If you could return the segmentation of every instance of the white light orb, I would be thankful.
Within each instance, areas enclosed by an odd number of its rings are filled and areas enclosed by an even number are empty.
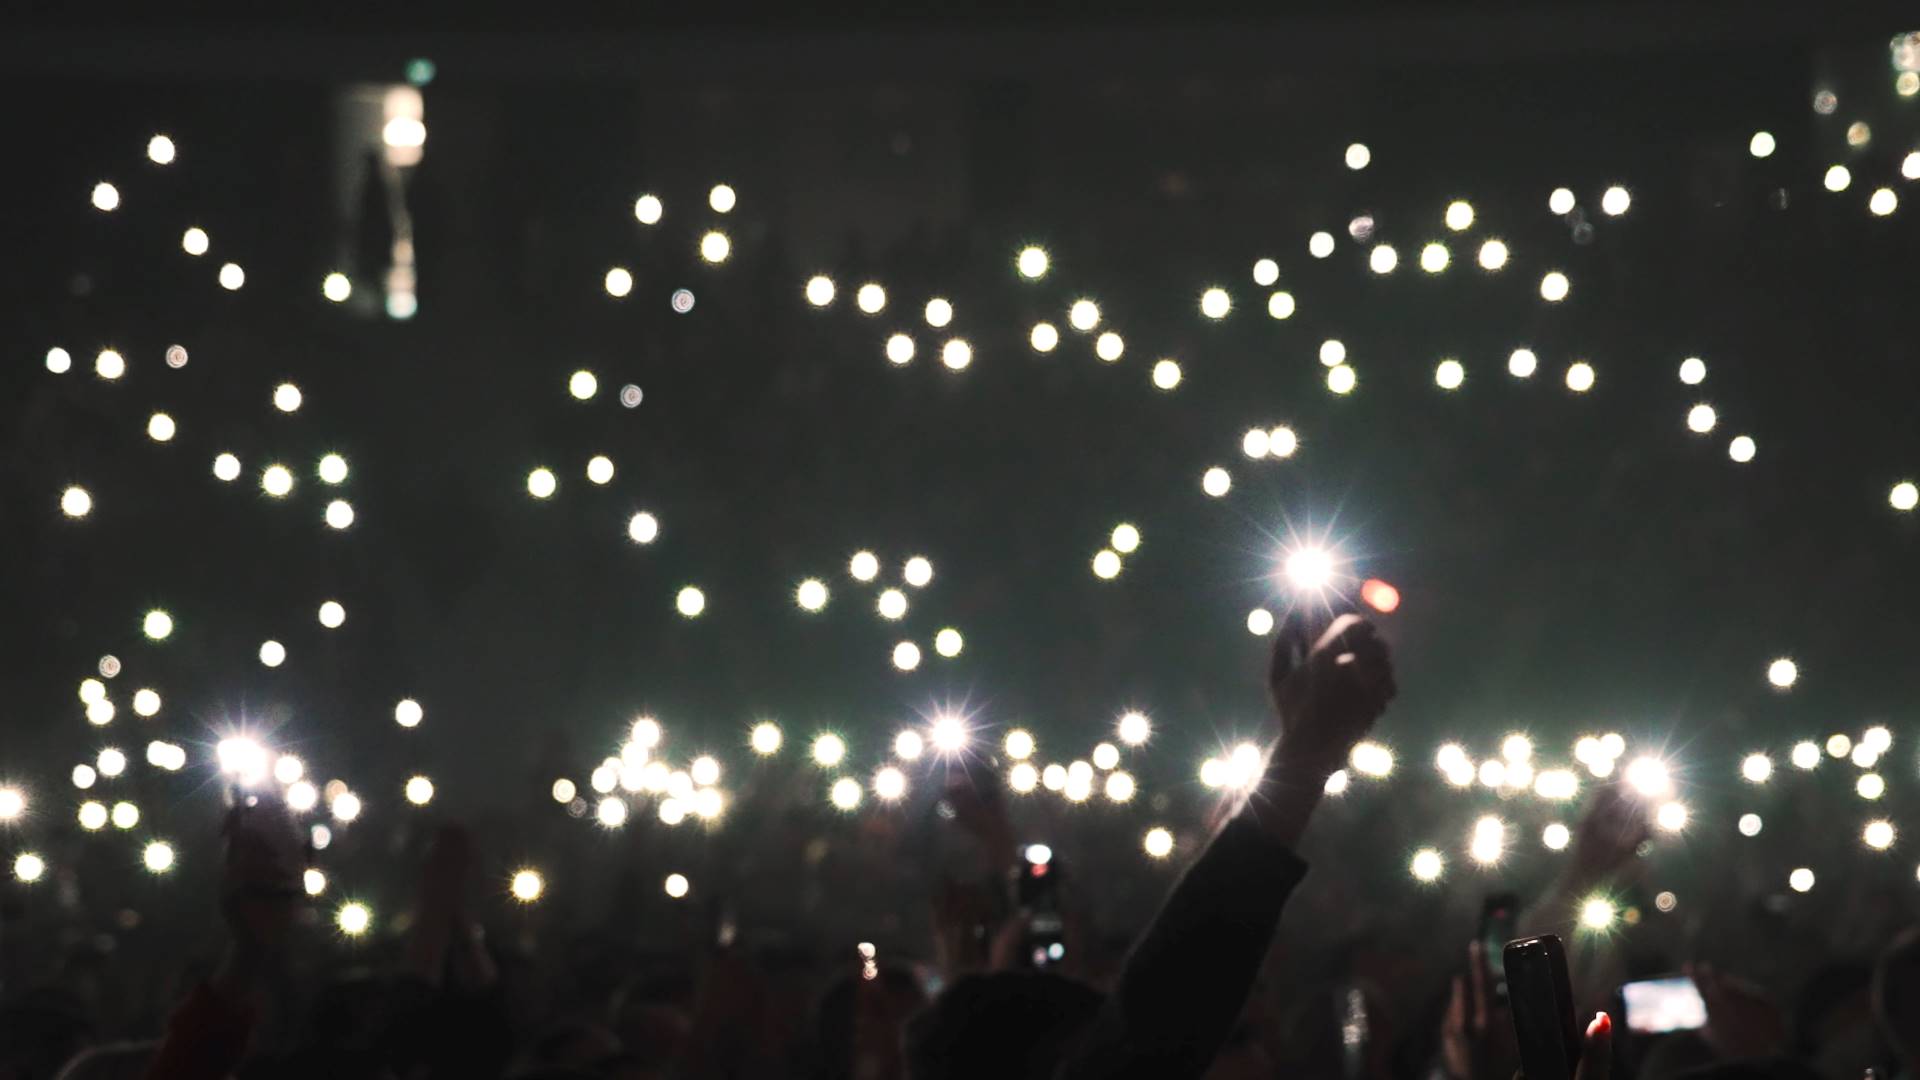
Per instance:
[[[175,865],[176,857],[174,849],[165,841],[152,841],[144,847],[142,855],[143,865],[150,873],[161,874],[169,872]]]
[[[133,695],[132,706],[135,713],[144,718],[149,718],[156,715],[160,711],[162,703],[160,695],[155,691],[149,688],[141,688]],[[5,816],[1,813],[0,818]]]
[[[596,819],[601,828],[616,829],[625,825],[629,816],[629,807],[625,800],[617,796],[607,796],[600,800],[596,808]]]
[[[397,724],[404,728],[413,728],[418,726],[424,718],[424,709],[416,699],[407,698],[400,701],[395,705],[394,718]]]
[[[111,722],[116,713],[115,706],[109,701],[103,698],[87,704],[85,712],[88,722],[96,726],[103,726]]]
[[[821,767],[832,767],[838,765],[844,758],[847,751],[846,743],[838,735],[831,733],[824,733],[817,736],[811,745],[811,755],[814,762]]]
[[[624,298],[630,294],[634,286],[634,279],[630,271],[623,267],[616,266],[606,271],[603,281],[603,286],[607,294],[615,298]]]
[[[361,936],[369,930],[371,923],[371,911],[364,903],[350,902],[341,906],[337,911],[335,919],[336,925],[341,932],[349,936]]]
[[[1423,883],[1431,883],[1440,879],[1444,872],[1444,859],[1440,852],[1430,847],[1417,850],[1412,857],[1409,864],[1410,872],[1415,879]]]
[[[897,366],[909,363],[915,356],[915,343],[911,337],[901,332],[889,336],[885,346],[885,354],[889,362]]]
[[[955,338],[948,341],[942,346],[941,357],[942,364],[950,370],[955,371],[965,370],[971,363],[973,358],[971,346],[965,339]]]
[[[717,213],[725,214],[730,212],[736,207],[737,197],[735,190],[728,184],[722,183],[713,186],[709,193],[709,204],[711,209]]]
[[[320,459],[317,469],[318,478],[324,483],[331,485],[337,485],[344,482],[349,474],[348,464],[342,456],[336,453],[328,453]]]
[[[1798,673],[1797,665],[1791,658],[1781,657],[1772,661],[1767,668],[1767,678],[1769,683],[1777,689],[1790,689],[1797,682]]]
[[[1058,330],[1053,324],[1046,322],[1035,323],[1029,334],[1030,346],[1036,351],[1044,353],[1053,351],[1057,346],[1060,340]]]
[[[345,274],[336,271],[329,273],[323,278],[322,289],[323,297],[332,303],[341,303],[349,299],[352,293],[352,285],[350,280]]]
[[[904,772],[894,766],[883,766],[875,772],[872,784],[873,791],[876,797],[884,801],[890,802],[899,800],[906,794],[907,780]]]
[[[1754,813],[1745,813],[1737,820],[1737,829],[1742,836],[1751,837],[1759,835],[1763,827],[1763,822],[1760,816]]]
[[[1891,847],[1897,838],[1896,830],[1893,824],[1886,820],[1874,820],[1865,825],[1862,836],[1863,841],[1869,848],[1879,851],[1884,851]]]
[[[1876,773],[1864,773],[1856,780],[1856,793],[1860,798],[1871,801],[1881,798],[1886,789],[1884,778]]]
[[[1326,376],[1328,390],[1337,395],[1348,395],[1357,387],[1357,375],[1354,368],[1346,364],[1340,364],[1329,369]]]
[[[1867,207],[1872,215],[1884,217],[1890,215],[1898,208],[1898,198],[1895,192],[1890,188],[1882,187],[1871,193]]]
[[[1689,810],[1685,804],[1677,801],[1670,801],[1662,804],[1657,808],[1654,819],[1657,826],[1666,832],[1678,832],[1683,830],[1689,821]]]
[[[1182,373],[1180,365],[1172,359],[1162,359],[1155,364],[1151,374],[1153,385],[1163,391],[1171,391],[1181,383]]]
[[[925,739],[918,731],[908,728],[897,733],[893,745],[893,752],[896,758],[905,761],[916,761],[925,751]]]
[[[150,439],[159,442],[172,441],[177,431],[176,423],[167,413],[157,412],[151,415],[147,427],[147,433]]]
[[[1816,768],[1820,763],[1822,759],[1820,747],[1812,741],[1802,741],[1795,744],[1790,753],[1790,761],[1797,768],[1804,770],[1810,770]]]
[[[1743,758],[1741,765],[1741,774],[1748,783],[1761,784],[1767,782],[1773,771],[1772,759],[1764,753],[1752,753]]]
[[[1322,365],[1328,367],[1334,367],[1346,361],[1348,354],[1347,349],[1339,339],[1327,339],[1320,344],[1318,351],[1319,360]]]
[[[674,899],[684,898],[688,894],[690,887],[689,880],[684,874],[672,873],[665,878],[663,885],[666,895]]]
[[[1205,290],[1200,301],[1201,312],[1207,318],[1217,320],[1227,316],[1231,309],[1231,300],[1229,294],[1223,289],[1216,287]]]
[[[1030,280],[1036,280],[1044,276],[1048,271],[1050,262],[1047,252],[1042,248],[1035,246],[1027,246],[1019,252],[1016,259],[1016,266],[1020,275]]]
[[[1255,284],[1264,287],[1271,286],[1277,282],[1280,272],[1277,262],[1270,258],[1261,258],[1256,261],[1252,269],[1252,277]]]
[[[1561,187],[1553,190],[1550,194],[1548,205],[1551,213],[1558,215],[1564,215],[1570,213],[1576,205],[1576,200],[1573,192],[1565,187]]]
[[[698,587],[689,585],[682,588],[676,595],[676,610],[684,617],[691,619],[700,616],[704,611],[707,603],[704,594]]]
[[[86,516],[92,508],[92,498],[87,490],[76,485],[67,487],[62,493],[60,504],[63,514],[72,518],[78,518]]]
[[[165,134],[155,134],[150,139],[147,145],[147,156],[154,164],[165,165],[171,164],[176,158],[177,149],[173,140]]]
[[[116,187],[111,183],[103,181],[96,184],[91,193],[90,201],[95,208],[104,212],[110,212],[118,208],[120,204],[120,195]]]
[[[244,269],[237,264],[230,262],[222,265],[218,272],[218,282],[221,287],[229,291],[236,291],[244,286],[246,277]]]
[[[1909,180],[1920,179],[1920,151],[1914,151],[1909,153],[1902,159],[1901,170],[1902,177]]]
[[[1570,284],[1566,275],[1559,271],[1551,271],[1542,277],[1539,290],[1542,298],[1550,302],[1560,302],[1566,298],[1570,290]]]
[[[1704,381],[1708,372],[1705,362],[1700,357],[1686,357],[1681,363],[1678,372],[1678,377],[1683,384],[1690,385],[1697,385]]]
[[[724,233],[717,231],[710,231],[702,236],[699,249],[702,258],[708,263],[717,264],[727,260],[731,250],[731,242]]]
[[[1845,190],[1851,184],[1851,172],[1845,165],[1835,164],[1826,171],[1823,178],[1823,184],[1828,191],[1837,193]]]
[[[1110,537],[1110,542],[1113,549],[1122,554],[1130,554],[1137,550],[1141,542],[1141,535],[1137,527],[1127,523],[1122,523],[1114,528]]]
[[[1596,377],[1594,368],[1588,362],[1578,361],[1566,368],[1565,383],[1568,389],[1576,393],[1587,393],[1594,386]]]
[[[243,470],[240,460],[233,454],[224,452],[216,456],[213,467],[213,473],[217,479],[223,482],[231,482],[237,479]]]
[[[70,370],[72,365],[72,356],[65,348],[55,347],[49,349],[45,357],[45,367],[50,373],[63,374]]]
[[[1703,434],[1711,432],[1717,423],[1717,412],[1710,404],[1700,403],[1691,407],[1687,413],[1686,426],[1692,433]]]
[[[281,643],[271,639],[262,643],[258,652],[260,662],[265,666],[271,668],[276,668],[284,664],[287,657],[287,651]]]
[[[1132,799],[1137,789],[1136,783],[1131,775],[1123,771],[1116,771],[1108,775],[1104,783],[1104,792],[1108,800],[1115,803],[1125,803]]]
[[[756,724],[751,730],[749,738],[749,745],[756,754],[767,756],[778,752],[783,742],[783,732],[777,724],[770,721],[763,721]]]
[[[1255,636],[1266,636],[1273,632],[1275,625],[1275,619],[1273,615],[1268,609],[1258,607],[1251,610],[1248,614],[1245,621],[1247,630]]]
[[[940,630],[935,634],[934,645],[936,653],[942,657],[950,659],[959,656],[964,647],[964,639],[960,632],[956,629],[949,627]]]
[[[1380,743],[1370,740],[1363,740],[1353,746],[1350,752],[1350,765],[1354,771],[1362,775],[1377,778],[1388,776],[1392,771],[1394,764],[1394,756],[1390,749]]]
[[[634,514],[630,519],[627,532],[631,541],[640,544],[651,544],[659,535],[659,524],[656,517],[650,513],[642,511]]]
[[[1463,365],[1456,359],[1448,358],[1441,361],[1436,367],[1434,377],[1436,385],[1441,389],[1450,391],[1458,389],[1464,383],[1465,373]]]
[[[1295,313],[1296,307],[1295,299],[1290,292],[1282,291],[1277,291],[1270,294],[1267,305],[1267,311],[1271,318],[1278,320],[1284,320],[1289,318]]]
[[[863,550],[855,553],[849,560],[849,574],[859,582],[872,582],[880,572],[878,558],[872,552]]]
[[[897,669],[903,671],[913,671],[920,665],[921,653],[919,647],[911,641],[901,641],[896,644],[892,652],[892,662]]]
[[[889,588],[882,591],[876,601],[876,610],[882,618],[891,621],[897,621],[907,613],[908,601],[905,593],[896,588]]]
[[[164,640],[172,633],[174,623],[169,613],[163,610],[154,609],[146,613],[143,619],[143,633],[151,640]]]
[[[1763,130],[1757,132],[1749,139],[1749,152],[1755,159],[1763,159],[1772,155],[1777,147],[1776,138],[1769,132]]]
[[[903,578],[906,584],[912,587],[919,588],[927,586],[933,578],[933,568],[930,560],[922,556],[913,556],[906,561],[903,568]]]
[[[634,207],[634,216],[640,223],[648,225],[656,224],[661,220],[663,212],[663,205],[661,200],[653,194],[644,194],[636,200]]]
[[[590,482],[596,485],[604,485],[611,482],[615,474],[615,465],[606,455],[596,455],[587,462],[586,475]]]
[[[1349,169],[1357,171],[1365,168],[1370,164],[1371,158],[1370,149],[1364,144],[1355,142],[1347,147],[1344,156],[1345,163]]]
[[[1794,891],[1800,893],[1808,893],[1815,885],[1815,875],[1809,868],[1795,868],[1789,875],[1788,882],[1790,888]]]
[[[800,582],[795,591],[795,601],[802,610],[809,612],[819,612],[827,605],[829,597],[828,590],[825,584],[817,578],[808,578]]]
[[[1122,568],[1122,560],[1118,554],[1109,549],[1101,549],[1092,560],[1092,569],[1095,576],[1103,580],[1111,580],[1119,575]]]
[[[529,472],[526,483],[528,493],[536,499],[546,499],[552,497],[557,489],[557,478],[551,470],[545,467],[537,467]]]
[[[1393,272],[1397,267],[1398,259],[1397,252],[1391,245],[1381,244],[1374,247],[1369,254],[1369,268],[1376,274],[1384,275]]]
[[[1891,488],[1888,499],[1890,506],[1897,511],[1910,512],[1920,505],[1920,487],[1912,481],[1901,481]]]
[[[1620,216],[1627,212],[1631,203],[1631,195],[1627,189],[1618,185],[1607,187],[1603,193],[1601,201],[1601,208],[1604,213],[1610,216]]]
[[[954,308],[950,301],[939,297],[935,297],[927,302],[923,311],[924,318],[928,325],[936,329],[943,328],[951,322],[954,316]]]
[[[13,872],[16,879],[25,884],[35,883],[43,877],[47,866],[44,859],[36,853],[24,852],[16,857],[13,864]]]
[[[1319,259],[1323,259],[1330,256],[1335,248],[1335,240],[1331,233],[1324,231],[1317,231],[1309,237],[1309,252],[1312,257]]]
[[[1076,331],[1085,332],[1093,330],[1100,322],[1101,314],[1098,305],[1090,299],[1081,299],[1074,302],[1069,309],[1069,323]]]
[[[568,387],[569,392],[575,399],[583,401],[591,399],[597,392],[598,384],[596,375],[591,371],[582,369],[574,372],[569,378]]]
[[[856,306],[864,313],[870,315],[877,314],[885,308],[887,299],[885,288],[876,283],[869,282],[861,285],[856,292]]]
[[[1124,339],[1117,333],[1110,331],[1100,334],[1096,340],[1095,347],[1095,354],[1100,360],[1110,363],[1118,361],[1124,353]]]
[[[202,256],[209,250],[209,237],[205,230],[198,227],[190,227],[183,232],[181,243],[182,250],[192,256]]]
[[[829,789],[829,800],[834,807],[844,812],[852,811],[858,807],[862,799],[863,793],[859,782],[850,778],[839,778]]]
[[[805,287],[805,296],[809,304],[818,307],[824,307],[832,303],[836,292],[834,283],[830,278],[823,275],[816,275],[807,281]]]
[[[1449,203],[1444,212],[1444,222],[1448,229],[1458,232],[1470,228],[1475,218],[1474,209],[1468,201],[1456,200]]]
[[[109,819],[109,813],[105,805],[97,801],[89,800],[81,804],[77,812],[77,820],[81,827],[88,831],[96,831],[105,827]]]
[[[536,901],[543,895],[545,884],[542,875],[537,871],[530,869],[522,869],[515,872],[510,879],[509,888],[510,895],[516,900],[522,903],[531,903]]]
[[[408,802],[417,806],[423,806],[430,802],[434,795],[434,786],[428,777],[416,775],[409,778],[404,785],[404,795]]]
[[[1420,256],[1420,265],[1423,271],[1430,273],[1438,273],[1444,271],[1450,263],[1450,253],[1444,244],[1433,242],[1423,246]]]
[[[350,503],[345,500],[331,500],[325,509],[324,514],[324,519],[327,525],[337,530],[342,530],[351,526],[355,519],[355,513]]]
[[[1477,257],[1478,264],[1486,271],[1498,271],[1507,264],[1509,257],[1509,248],[1504,241],[1496,238],[1486,240],[1481,244]]]
[[[1542,843],[1547,849],[1555,851],[1565,850],[1571,839],[1570,829],[1564,824],[1556,822],[1548,825],[1542,830]]]
[[[1580,925],[1587,930],[1602,931],[1612,927],[1617,914],[1616,905],[1611,901],[1602,897],[1593,897],[1584,901],[1581,906],[1579,916]]]
[[[115,349],[103,349],[96,356],[94,367],[97,376],[102,379],[111,381],[120,379],[126,372],[126,363],[123,356]]]
[[[321,604],[318,611],[318,619],[322,626],[328,629],[336,629],[343,625],[346,615],[344,607],[338,601],[328,600]]]

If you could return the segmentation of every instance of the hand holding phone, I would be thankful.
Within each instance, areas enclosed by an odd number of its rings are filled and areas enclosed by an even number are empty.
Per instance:
[[[1050,848],[1042,844],[1031,844],[1022,849],[1016,868],[1016,909],[1025,926],[1019,959],[1034,968],[1045,969],[1057,965],[1066,958],[1064,913],[1060,901],[1061,864]]]
[[[1571,985],[1563,944],[1556,935],[1543,935],[1510,942],[1504,950],[1510,1005],[1523,1076],[1528,1080],[1605,1080],[1611,1068],[1611,1018],[1604,1012],[1596,1014],[1581,1036],[1575,1021]]]

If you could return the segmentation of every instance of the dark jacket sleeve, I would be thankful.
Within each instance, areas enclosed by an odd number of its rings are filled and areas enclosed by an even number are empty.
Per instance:
[[[1283,905],[1306,872],[1306,863],[1243,817],[1234,817],[1184,875],[1125,964],[1117,983],[1086,1039],[1056,1074],[1057,1080],[1113,1080],[1133,1077],[1172,1080],[1201,1077],[1234,1027],[1274,936]]]
[[[204,983],[197,986],[171,1016],[164,1039],[148,1067],[146,1080],[223,1080],[235,1073],[246,1050],[254,1019],[250,1009],[226,1000]]]

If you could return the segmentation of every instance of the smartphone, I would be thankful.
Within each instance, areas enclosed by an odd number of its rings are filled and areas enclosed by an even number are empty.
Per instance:
[[[1705,1026],[1707,1019],[1705,1003],[1694,982],[1686,976],[1667,976],[1625,983],[1620,988],[1624,1021],[1628,1030],[1637,1034],[1658,1034],[1697,1030]]]
[[[1476,940],[1482,945],[1492,979],[1492,989],[1496,1000],[1503,1002],[1509,997],[1505,969],[1504,946],[1517,937],[1516,925],[1521,901],[1517,894],[1509,892],[1491,894],[1483,900]]]
[[[1064,920],[1059,900],[1062,869],[1059,859],[1046,844],[1029,844],[1020,850],[1016,874],[1015,901],[1017,909],[1030,919],[1022,944],[1022,958],[1034,969],[1047,969],[1065,960]]]
[[[1509,1003],[1516,1036],[1522,1073],[1529,1080],[1572,1080],[1580,1052],[1580,1039],[1574,1015],[1570,979],[1563,944],[1556,935],[1543,935],[1512,941],[1504,947],[1504,966],[1509,988]]]

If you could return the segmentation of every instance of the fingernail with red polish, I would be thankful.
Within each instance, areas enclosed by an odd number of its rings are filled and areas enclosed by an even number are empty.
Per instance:
[[[1603,1011],[1595,1014],[1587,1029],[1586,1035],[1590,1038],[1596,1035],[1610,1034],[1612,1025],[1609,1015]]]

